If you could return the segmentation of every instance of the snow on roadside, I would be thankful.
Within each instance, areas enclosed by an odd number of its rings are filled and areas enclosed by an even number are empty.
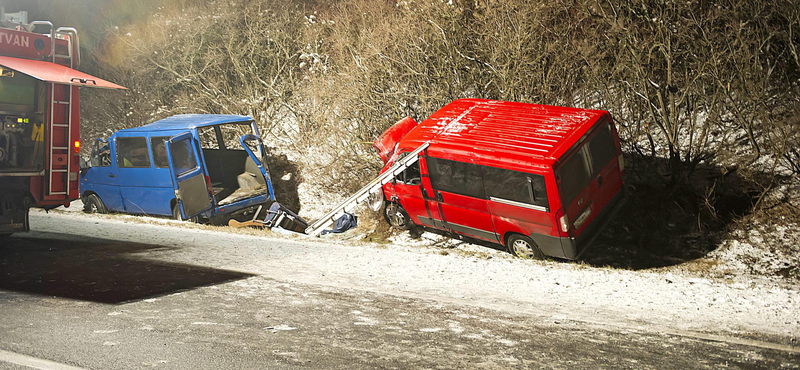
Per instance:
[[[72,212],[82,212],[83,210],[83,202],[80,200],[74,200],[76,201],[72,201],[69,207],[64,207],[62,206],[58,208],[57,209],[61,211]]]
[[[774,226],[755,223],[750,225],[744,230],[737,230],[730,239],[723,242],[719,248],[708,254],[707,258],[718,262],[711,270],[735,280],[740,280],[748,276],[755,277],[762,277],[774,280],[782,280],[786,278],[800,279],[800,228],[796,225]]]
[[[342,240],[277,238],[274,234],[251,234],[231,233],[224,229],[193,224],[190,230],[181,223],[165,219],[163,223],[136,222],[129,218],[104,215],[86,215],[67,212],[45,214],[35,211],[33,222],[36,227],[80,227],[88,217],[94,220],[93,227],[85,231],[87,236],[159,244],[173,248],[154,248],[138,254],[136,258],[147,258],[248,272],[277,279],[476,305],[518,314],[531,314],[557,321],[584,321],[601,324],[630,325],[656,330],[665,329],[748,334],[759,333],[779,336],[783,342],[796,339],[800,330],[800,290],[797,286],[783,285],[770,281],[702,278],[682,270],[655,270],[635,271],[593,267],[572,263],[524,260],[472,253],[440,253],[444,250],[467,251],[474,246],[460,244],[451,249],[351,243]],[[423,239],[437,240],[439,236],[423,234]]]

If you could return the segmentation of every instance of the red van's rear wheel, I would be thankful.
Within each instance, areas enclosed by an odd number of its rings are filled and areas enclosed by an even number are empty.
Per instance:
[[[544,255],[533,240],[529,237],[518,234],[514,234],[509,237],[507,241],[507,248],[509,252],[518,257],[523,258],[540,260],[544,259]]]

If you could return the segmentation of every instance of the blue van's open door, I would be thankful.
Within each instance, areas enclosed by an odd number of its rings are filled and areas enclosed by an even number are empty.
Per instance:
[[[266,162],[263,158],[265,156],[266,152],[260,139],[258,136],[252,134],[248,134],[240,137],[239,141],[261,172],[265,180],[270,199],[274,201],[275,197]],[[262,157],[260,159],[254,150],[258,152]]]
[[[197,143],[190,131],[182,134],[171,137],[167,143],[167,155],[176,197],[182,218],[189,219],[213,208],[213,202],[203,163],[200,156]]]

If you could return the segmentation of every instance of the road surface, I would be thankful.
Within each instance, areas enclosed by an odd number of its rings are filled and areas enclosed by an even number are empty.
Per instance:
[[[451,271],[441,266],[469,263],[473,257],[344,244],[236,234],[167,222],[152,224],[103,216],[32,213],[33,232],[14,236],[0,250],[0,368],[107,369],[262,369],[266,368],[383,369],[525,368],[568,369],[626,368],[637,369],[800,369],[800,350],[779,329],[739,336],[733,333],[683,330],[681,325],[646,325],[637,315],[613,320],[599,307],[591,307],[594,317],[564,306],[564,314],[552,313],[556,298],[541,296],[541,307],[536,308],[537,296],[527,296],[515,303],[500,277],[493,297],[487,275]],[[387,254],[425,266],[436,264],[436,270],[413,270],[400,261],[386,262],[374,256]],[[409,273],[401,279],[393,268],[398,264]],[[341,262],[363,268],[340,269]],[[430,285],[417,277],[429,273]]]

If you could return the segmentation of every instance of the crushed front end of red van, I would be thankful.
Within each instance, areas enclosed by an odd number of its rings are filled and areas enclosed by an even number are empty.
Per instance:
[[[384,185],[386,219],[397,226],[430,228],[504,245],[510,252],[520,257],[541,258],[547,256],[577,260],[618,210],[624,196],[622,174],[624,169],[618,136],[610,115],[605,111],[477,99],[461,99],[450,103],[419,124],[407,118],[390,127],[374,144],[385,164],[384,171],[422,145],[428,146],[418,154],[419,160],[394,177],[393,181]]]

